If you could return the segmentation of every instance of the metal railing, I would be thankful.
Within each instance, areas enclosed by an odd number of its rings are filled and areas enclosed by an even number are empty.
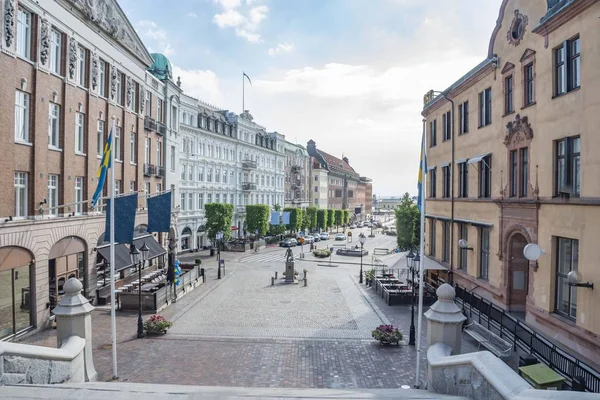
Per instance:
[[[247,169],[256,169],[257,167],[257,162],[253,160],[243,160],[242,163],[242,168]]]
[[[144,120],[144,127],[146,130],[155,131],[157,127],[156,122],[154,119],[148,116],[146,116]]]
[[[242,184],[242,190],[245,191],[252,191],[257,189],[257,185],[254,183],[246,182]]]
[[[162,123],[157,121],[156,124],[156,132],[160,135],[164,136],[166,133],[166,125]]]
[[[154,174],[155,170],[155,166],[152,164],[144,164],[143,170],[144,176],[151,176]]]
[[[456,295],[455,302],[462,307],[464,315],[474,320],[499,336],[512,343],[514,351],[518,348],[527,353],[532,355],[565,378],[565,384],[571,387],[576,377],[582,377],[587,391],[600,393],[600,372],[584,362],[572,356],[566,351],[557,346],[540,334],[535,331],[524,322],[516,318],[489,301],[459,285],[455,285]]]
[[[164,177],[165,175],[165,167],[161,166],[155,166],[155,168],[154,173],[156,177]]]

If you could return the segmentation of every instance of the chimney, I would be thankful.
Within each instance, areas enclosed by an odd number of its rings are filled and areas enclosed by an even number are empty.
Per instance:
[[[343,157],[343,161],[347,164],[349,165],[349,161],[347,157]]]

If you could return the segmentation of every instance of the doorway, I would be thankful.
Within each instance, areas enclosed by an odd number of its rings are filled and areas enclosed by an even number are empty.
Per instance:
[[[508,267],[509,275],[509,311],[526,312],[526,301],[528,293],[529,281],[529,262],[524,256],[523,252],[524,248],[527,244],[526,238],[521,234],[517,233],[512,236],[509,241],[509,263]]]

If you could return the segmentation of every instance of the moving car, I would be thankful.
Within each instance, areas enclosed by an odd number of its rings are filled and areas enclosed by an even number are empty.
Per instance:
[[[342,241],[346,240],[346,235],[344,233],[340,233],[336,235],[335,238],[336,241]]]
[[[323,240],[328,240],[329,238],[329,233],[325,232],[322,232],[320,235],[320,239]]]
[[[292,238],[287,238],[279,243],[279,246],[282,247],[295,247],[297,246],[297,242],[296,239]]]
[[[304,237],[304,243],[306,244],[310,244],[314,243],[315,239],[314,241],[314,236],[310,235],[308,235]]]
[[[351,229],[354,229],[358,227],[354,224],[352,224],[348,227]]]

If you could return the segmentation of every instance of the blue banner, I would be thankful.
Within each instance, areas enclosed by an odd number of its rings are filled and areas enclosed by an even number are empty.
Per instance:
[[[286,225],[290,224],[290,212],[283,212],[282,217],[283,224]]]
[[[148,225],[147,232],[169,232],[171,220],[171,198],[172,194],[170,191],[160,195],[147,198],[148,212]]]
[[[279,212],[272,212],[271,215],[270,220],[270,224],[273,225],[279,225],[280,223],[280,216]]]
[[[133,242],[137,202],[138,194],[133,194],[116,198],[114,206],[115,212],[115,243],[121,243],[128,244]],[[106,208],[106,223],[105,236],[104,240],[109,243],[110,239],[110,203],[111,199],[107,199]]]

